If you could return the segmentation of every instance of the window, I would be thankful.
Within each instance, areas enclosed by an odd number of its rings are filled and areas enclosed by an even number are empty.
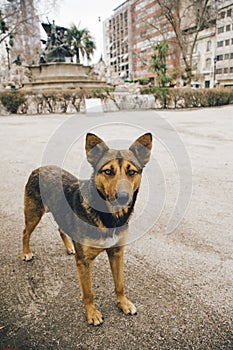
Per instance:
[[[225,54],[224,57],[225,61],[226,60],[230,58],[230,54]]]
[[[206,81],[205,82],[205,88],[210,88],[210,81],[208,80]]]
[[[233,45],[233,37],[231,40],[231,44]]]
[[[225,67],[224,70],[224,74],[227,74],[229,71],[228,67]]]
[[[225,11],[224,11],[220,13],[220,17],[221,19],[225,18]]]
[[[224,26],[220,27],[218,29],[218,34],[220,34],[224,32]]]
[[[206,69],[210,69],[211,65],[211,60],[212,59],[208,58],[206,60]]]
[[[217,55],[217,61],[222,61],[223,59],[223,55]]]
[[[228,40],[225,40],[225,44],[226,46],[230,45],[230,39],[226,39]]]
[[[227,17],[231,17],[232,13],[232,9],[228,9],[230,10],[227,10]]]
[[[226,32],[230,31],[231,29],[231,25],[229,24],[230,25],[226,25]]]
[[[230,73],[233,73],[233,67],[230,67]]]
[[[210,39],[207,43],[207,47],[206,51],[209,52],[211,49],[211,42]]]
[[[222,74],[222,69],[220,68],[218,69],[216,69],[216,74]]]
[[[217,41],[217,47],[223,47],[223,41],[219,41],[218,43]]]
[[[230,58],[233,59],[233,54],[232,52]]]

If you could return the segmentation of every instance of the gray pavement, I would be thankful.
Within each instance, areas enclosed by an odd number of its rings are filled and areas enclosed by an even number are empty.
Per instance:
[[[0,305],[0,350],[8,347],[26,350],[59,349],[162,349],[228,350],[233,349],[233,290],[232,286],[233,266],[233,222],[232,218],[233,178],[233,106],[219,108],[184,111],[166,111],[126,112],[107,114],[102,117],[94,117],[61,115],[0,117],[0,147],[1,151],[0,174],[0,266],[1,276]],[[21,262],[21,240],[23,225],[23,188],[31,171],[53,157],[71,172],[86,176],[91,172],[86,163],[83,149],[85,132],[91,130],[110,142],[123,139],[131,142],[145,130],[151,130],[155,136],[152,166],[148,164],[131,227],[130,244],[126,247],[125,260],[125,281],[127,294],[137,307],[138,315],[131,317],[124,316],[116,306],[111,276],[105,253],[96,260],[93,276],[96,304],[105,317],[103,326],[96,328],[88,326],[85,320],[76,273],[74,258],[66,255],[55,224],[49,215],[43,218],[32,237],[32,243],[35,259],[29,263]],[[180,205],[175,213],[178,218],[184,217],[179,226],[168,235],[167,228],[181,187],[185,187],[183,194],[184,202],[189,204],[185,213],[185,205]],[[187,151],[188,158],[178,159],[182,151]],[[174,140],[182,141],[182,146],[170,142],[174,135]],[[189,198],[190,183],[192,183],[192,196]],[[186,181],[192,170],[192,177]]]

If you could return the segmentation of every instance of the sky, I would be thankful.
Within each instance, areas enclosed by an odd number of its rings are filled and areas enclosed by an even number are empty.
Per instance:
[[[103,50],[103,21],[110,16],[115,8],[125,1],[123,0],[96,0],[98,1],[90,0],[57,0],[59,4],[58,8],[57,8],[48,15],[50,22],[54,19],[56,24],[61,26],[68,27],[73,23],[74,23],[81,28],[88,28],[95,40],[97,48],[93,61],[94,64],[99,61],[101,54]],[[102,18],[100,23],[98,17]],[[47,22],[46,17],[42,18]]]

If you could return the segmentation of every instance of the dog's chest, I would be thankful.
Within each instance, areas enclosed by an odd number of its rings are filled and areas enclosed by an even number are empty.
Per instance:
[[[84,245],[106,249],[121,244],[122,238],[122,232],[120,235],[117,231],[117,228],[115,228],[107,231],[103,236],[98,239],[86,238],[83,243]]]

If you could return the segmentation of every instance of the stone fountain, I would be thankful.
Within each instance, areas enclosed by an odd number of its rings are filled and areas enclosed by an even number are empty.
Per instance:
[[[47,40],[41,40],[46,46],[44,51],[40,57],[40,61],[38,65],[32,65],[28,66],[27,81],[24,82],[24,89],[31,90],[38,89],[36,90],[47,89],[70,89],[81,88],[91,90],[108,86],[105,82],[100,80],[98,76],[94,71],[92,67],[73,62],[73,54],[71,49],[66,42],[66,33],[67,29],[63,27],[55,25],[55,22],[51,23],[41,23],[47,35]]]

